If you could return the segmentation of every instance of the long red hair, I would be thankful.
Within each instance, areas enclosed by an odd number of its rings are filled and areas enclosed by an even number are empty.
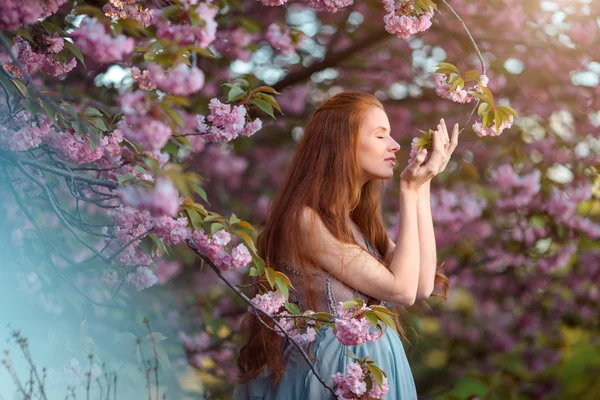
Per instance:
[[[388,238],[382,215],[381,202],[384,181],[372,180],[361,186],[360,176],[361,172],[358,162],[358,137],[359,127],[366,111],[374,106],[384,110],[381,102],[372,95],[359,92],[344,92],[334,96],[321,105],[313,114],[305,129],[282,187],[271,203],[265,227],[258,238],[258,253],[268,266],[280,271],[283,260],[297,260],[295,265],[303,269],[316,266],[303,246],[304,240],[297,228],[302,209],[307,206],[314,210],[332,234],[341,242],[357,244],[345,218],[348,213],[379,254],[386,255],[389,247]],[[283,338],[262,325],[255,314],[249,313],[244,319],[242,325],[246,337],[237,362],[241,384],[255,378],[267,365],[272,375],[272,384],[276,385],[284,370],[280,348]],[[409,342],[403,326],[408,322],[406,309],[394,306],[396,326],[403,340]],[[445,298],[448,288],[448,279],[443,275],[436,272],[435,283],[442,286]],[[314,308],[314,296],[309,292],[309,307]],[[385,259],[381,261],[388,269],[391,259]],[[256,286],[265,288],[265,281],[259,281]],[[304,279],[311,280],[310,273],[303,273]]]

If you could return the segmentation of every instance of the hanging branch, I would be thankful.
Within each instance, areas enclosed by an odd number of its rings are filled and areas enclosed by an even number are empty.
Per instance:
[[[477,44],[465,23],[455,10],[450,6],[446,0],[441,0],[445,5],[451,12],[459,21],[463,27],[469,38],[476,52],[480,62],[482,70],[482,75],[486,75],[486,68],[484,60],[481,52]],[[478,99],[467,120],[462,128],[461,128],[459,133],[462,133],[469,124],[476,110],[480,103],[480,100]]]
[[[337,396],[334,391],[324,380],[316,370],[314,365],[305,351],[289,334],[279,323],[276,319],[267,312],[254,304],[251,299],[250,299],[229,280],[222,273],[208,258],[199,252],[194,243],[190,240],[187,241],[189,247],[214,271],[221,280],[241,298],[252,307],[255,312],[259,312],[269,318],[279,330],[297,349],[308,364],[312,372],[322,385],[332,393],[336,398]],[[257,316],[258,320],[267,328],[278,333],[279,332],[265,323],[260,316]]]

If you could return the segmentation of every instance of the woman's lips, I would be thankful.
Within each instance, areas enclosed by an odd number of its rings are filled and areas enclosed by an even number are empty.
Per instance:
[[[395,166],[395,161],[391,159],[386,159],[388,160],[384,160],[388,162],[393,166]]]

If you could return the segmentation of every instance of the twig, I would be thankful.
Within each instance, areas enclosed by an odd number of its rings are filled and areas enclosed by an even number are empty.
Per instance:
[[[19,158],[8,152],[0,150],[0,159],[4,159],[13,165],[20,163],[61,176],[76,180],[85,182],[91,185],[107,187],[107,188],[114,189],[120,187],[118,182],[103,180],[92,178],[86,175],[82,175],[70,173],[50,165],[37,161]]]
[[[481,52],[474,39],[468,28],[460,16],[456,12],[447,2],[446,0],[441,0],[449,9],[452,13],[459,21],[462,25],[468,36],[477,54],[482,67],[482,74],[485,75],[486,73],[486,67]]]
[[[199,252],[194,243],[190,240],[187,241],[189,247],[216,273],[218,277],[240,297],[253,308],[255,312],[259,312],[268,317],[273,323],[297,349],[308,364],[312,372],[325,388],[328,389],[337,399],[337,396],[334,391],[322,378],[315,368],[309,357],[301,346],[289,334],[269,313],[257,306],[227,278],[220,271],[209,259]],[[264,325],[271,330],[275,330],[265,323],[260,316],[257,316],[258,320]]]

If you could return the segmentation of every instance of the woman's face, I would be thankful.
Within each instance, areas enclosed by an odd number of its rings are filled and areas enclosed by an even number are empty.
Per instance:
[[[366,112],[359,129],[358,162],[363,174],[363,181],[366,182],[373,179],[391,179],[393,176],[393,171],[395,164],[395,153],[400,149],[400,145],[390,136],[390,126],[388,118],[385,112],[381,109],[377,107],[372,107]]]

